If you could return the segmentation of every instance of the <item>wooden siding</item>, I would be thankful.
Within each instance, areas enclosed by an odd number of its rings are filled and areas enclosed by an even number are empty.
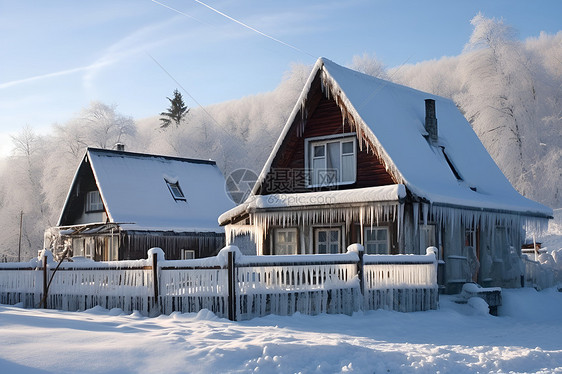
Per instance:
[[[315,103],[314,108],[309,108],[309,115],[303,134],[299,137],[298,130],[300,123],[301,117],[298,113],[296,119],[278,151],[271,169],[262,186],[260,194],[303,192],[311,191],[305,184],[304,171],[306,167],[305,158],[305,140],[309,138],[350,133],[354,132],[350,127],[347,121],[343,122],[341,110],[333,99],[326,98],[321,91],[311,92],[311,101]],[[352,184],[332,187],[338,189],[345,189],[380,186],[397,183],[387,171],[377,155],[371,150],[367,151],[365,146],[361,151],[358,144],[357,151],[357,173],[356,182]]]
[[[133,232],[128,232],[123,235],[119,251],[119,260],[129,260],[146,258],[146,254],[149,249],[155,247],[162,248],[167,259],[181,259],[181,249],[194,250],[196,258],[214,256],[225,246],[225,235],[220,233],[175,233]]]

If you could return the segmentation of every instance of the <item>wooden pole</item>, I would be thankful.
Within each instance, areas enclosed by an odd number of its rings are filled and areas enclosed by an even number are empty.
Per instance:
[[[23,217],[23,211],[20,211],[20,221],[19,234],[18,253],[18,262],[21,262],[21,245],[22,235]]]
[[[357,265],[357,273],[359,281],[361,294],[364,296],[364,261],[363,257],[364,253],[363,247],[358,251],[359,261]]]
[[[228,273],[228,318],[232,321],[236,321],[236,294],[235,296],[236,288],[235,263],[235,256],[234,252],[230,251],[228,253],[228,265],[227,269]]]
[[[43,308],[47,308],[47,299],[48,285],[47,264],[47,257],[48,256],[44,255],[43,260],[43,301],[42,306]]]
[[[154,296],[154,304],[156,305],[158,304],[159,292],[158,271],[157,257],[157,253],[153,253],[153,259],[152,264],[153,276]]]

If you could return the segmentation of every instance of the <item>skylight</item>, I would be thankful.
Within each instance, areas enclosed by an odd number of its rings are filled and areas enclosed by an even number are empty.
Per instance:
[[[463,178],[455,167],[450,159],[446,153],[444,147],[441,147],[442,151],[443,154],[447,163],[457,180],[462,181],[463,181]]]
[[[179,184],[179,182],[171,182],[167,180],[166,181],[167,185],[171,193],[173,198],[177,201],[179,200],[182,201],[186,201],[185,195],[184,195],[182,190]]]

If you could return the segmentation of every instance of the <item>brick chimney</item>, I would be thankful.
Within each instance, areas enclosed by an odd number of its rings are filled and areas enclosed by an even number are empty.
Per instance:
[[[433,143],[437,142],[438,138],[438,131],[436,114],[435,107],[435,99],[425,99],[425,128],[428,134],[428,139]]]

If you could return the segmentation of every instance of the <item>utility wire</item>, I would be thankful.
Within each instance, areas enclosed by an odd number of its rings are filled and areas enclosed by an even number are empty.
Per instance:
[[[162,3],[155,0],[151,0],[152,2],[157,4],[168,9],[178,13],[186,17],[190,18],[203,24],[211,26],[210,25],[210,24],[195,17],[183,12],[179,10]]]
[[[165,69],[153,56],[146,52],[146,53],[160,68],[163,71],[177,84],[184,93],[190,97],[219,128],[227,134],[229,135],[229,139],[235,139],[242,143],[238,138],[234,136],[223,127],[205,108],[205,107],[200,104],[181,84],[178,80],[174,78],[174,76]]]
[[[199,0],[193,0],[200,4],[222,16],[248,29],[261,35],[285,46],[316,59],[317,57],[297,47],[276,38],[271,36],[244,23],[218,10]],[[196,18],[186,14],[174,8],[170,7],[155,0],[150,0],[153,2],[169,9],[185,16],[201,21]]]

